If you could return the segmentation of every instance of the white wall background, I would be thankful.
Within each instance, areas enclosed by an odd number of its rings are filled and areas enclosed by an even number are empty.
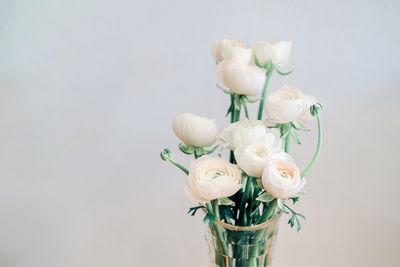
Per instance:
[[[269,91],[274,91],[285,83],[297,86],[305,92],[318,96],[325,108],[323,119],[325,138],[321,158],[308,176],[307,194],[296,208],[308,217],[299,235],[283,219],[275,255],[275,267],[295,266],[398,266],[400,212],[399,136],[400,128],[400,52],[400,2],[395,0],[311,1],[235,1],[229,0],[199,1],[175,0],[166,1],[22,0],[1,0],[0,9],[0,267],[44,267],[207,266],[207,251],[202,232],[201,216],[186,216],[187,209],[194,204],[183,193],[184,174],[158,158],[163,147],[171,147],[179,160],[188,165],[189,159],[177,153],[177,141],[170,127],[170,119],[180,112],[188,111],[217,119],[220,129],[227,125],[224,115],[228,106],[228,97],[215,88],[216,76],[209,45],[216,39],[228,37],[250,44],[257,40],[293,40],[293,47],[290,67],[296,71],[287,78],[274,76]],[[303,146],[293,152],[301,167],[306,165],[315,150],[316,134],[302,136]]]

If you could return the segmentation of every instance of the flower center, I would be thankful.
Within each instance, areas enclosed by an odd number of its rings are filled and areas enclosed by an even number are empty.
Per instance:
[[[264,158],[268,156],[268,152],[264,147],[260,147],[254,146],[250,148],[250,151],[256,155],[257,156],[261,158]]]
[[[286,178],[291,178],[293,177],[293,173],[289,170],[284,169],[280,168],[278,168],[279,175],[283,178],[288,179]]]
[[[224,173],[220,171],[215,171],[211,173],[212,178],[215,179],[223,175],[224,175]]]

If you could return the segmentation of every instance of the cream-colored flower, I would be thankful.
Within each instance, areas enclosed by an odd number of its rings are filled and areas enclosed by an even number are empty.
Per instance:
[[[275,151],[272,147],[264,144],[259,143],[255,143],[249,145],[241,146],[235,149],[234,153],[236,161],[239,167],[248,175],[254,177],[261,177],[263,171],[268,162]]]
[[[258,120],[252,120],[244,119],[244,120],[233,123],[226,127],[223,131],[218,137],[224,144],[224,148],[234,150],[239,147],[249,145],[256,143],[264,144],[268,146],[278,147],[282,147],[282,142],[279,135],[279,131],[276,129],[269,129],[265,127],[262,121]]]
[[[291,41],[257,41],[252,45],[252,49],[254,54],[257,58],[258,62],[262,65],[265,65],[270,59],[277,66],[281,66],[286,64],[289,62],[289,58],[291,50]]]
[[[288,123],[297,120],[304,124],[309,123],[313,119],[310,113],[310,107],[317,102],[316,98],[312,96],[308,96],[304,94],[296,88],[291,86],[284,85],[282,88],[268,96],[266,100],[265,107],[265,111],[267,115],[270,120],[275,121],[279,123]]]
[[[188,180],[185,184],[184,188],[187,195],[194,200],[203,203],[208,202],[212,200],[231,196],[241,189],[241,172],[237,166],[222,158],[213,158],[209,156],[203,156],[191,162],[188,178]]]
[[[225,60],[217,65],[217,74],[221,82],[226,86],[233,92],[237,94],[252,96],[258,95],[262,92],[266,79],[265,72],[266,71],[262,69],[255,66],[250,66],[245,64],[230,60]]]
[[[303,190],[306,182],[305,179],[300,177],[300,172],[299,168],[295,165],[294,160],[287,154],[279,153],[278,156],[270,160],[267,164],[262,174],[262,183],[265,189],[272,195],[276,198],[280,199],[284,199],[293,197]]]
[[[225,60],[231,60],[239,62],[245,64],[249,64],[252,57],[252,50],[247,48],[244,44],[233,40],[224,39],[222,40],[217,40],[212,46],[212,53],[214,58],[218,63]]]
[[[218,131],[216,123],[214,119],[209,119],[202,117],[196,116],[190,113],[184,113],[177,116],[173,119],[172,124],[173,130],[175,134],[184,144],[199,147],[203,147],[212,145],[215,142]]]

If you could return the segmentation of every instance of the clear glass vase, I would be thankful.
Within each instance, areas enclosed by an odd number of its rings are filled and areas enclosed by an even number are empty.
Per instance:
[[[208,243],[210,258],[210,267],[267,267],[271,266],[272,254],[275,243],[279,225],[280,214],[278,213],[271,219],[261,224],[252,226],[235,226],[219,221],[214,226],[212,229],[208,228],[206,235],[206,239]]]

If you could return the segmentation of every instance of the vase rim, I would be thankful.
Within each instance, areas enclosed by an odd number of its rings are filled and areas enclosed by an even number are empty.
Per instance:
[[[264,228],[268,225],[278,220],[281,215],[281,212],[277,212],[272,218],[260,224],[249,226],[244,226],[232,225],[219,220],[216,221],[217,224],[225,228],[230,230],[241,231],[251,231],[258,230]]]

